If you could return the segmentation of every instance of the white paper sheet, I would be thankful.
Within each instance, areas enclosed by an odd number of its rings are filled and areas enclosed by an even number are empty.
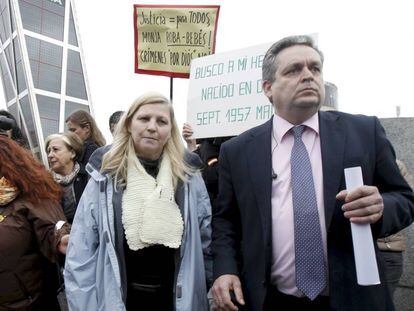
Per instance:
[[[352,236],[353,242],[355,262],[356,265],[357,279],[358,284],[364,286],[380,284],[378,269],[375,253],[372,234],[370,224],[357,224],[351,223]],[[344,169],[346,186],[348,192],[353,190],[358,187],[363,185],[362,171],[360,167],[353,167]]]

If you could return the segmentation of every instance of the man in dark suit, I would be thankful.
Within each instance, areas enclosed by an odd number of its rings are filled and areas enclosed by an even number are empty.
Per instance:
[[[291,308],[310,310],[394,310],[390,294],[384,282],[381,260],[377,255],[381,284],[361,287],[357,282],[350,223],[370,224],[374,238],[391,234],[411,224],[414,217],[414,196],[398,169],[393,149],[376,117],[358,116],[337,112],[322,112],[318,110],[324,101],[323,56],[308,36],[293,36],[278,41],[266,53],[263,63],[263,91],[275,107],[275,115],[267,122],[244,133],[222,145],[220,153],[219,192],[216,211],[213,216],[214,283],[212,293],[219,310],[287,310]],[[350,192],[345,191],[344,168],[361,166],[364,185]]]

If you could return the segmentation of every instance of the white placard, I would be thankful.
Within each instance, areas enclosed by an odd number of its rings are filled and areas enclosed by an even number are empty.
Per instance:
[[[187,121],[194,128],[194,138],[233,136],[262,123],[266,121],[272,116],[274,111],[272,105],[263,93],[262,86],[262,64],[265,53],[272,43],[268,43],[239,50],[194,59],[191,64],[187,112]]]
[[[262,91],[262,67],[264,55],[274,42],[253,46],[238,50],[201,57],[192,60],[190,68],[190,76],[187,109],[187,122],[191,124],[195,138],[233,136],[241,133],[268,120],[274,114],[274,108]],[[313,38],[314,42],[318,43],[318,33],[307,34]]]
[[[370,224],[357,224],[351,223],[351,229],[353,242],[355,262],[356,267],[357,279],[358,284],[363,286],[380,284],[378,268],[376,259],[373,239]],[[360,186],[363,186],[363,180],[361,167],[353,167],[344,169],[347,192],[349,192]]]

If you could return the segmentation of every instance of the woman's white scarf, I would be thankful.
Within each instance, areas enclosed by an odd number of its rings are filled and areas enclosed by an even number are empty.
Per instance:
[[[124,192],[122,202],[122,220],[128,245],[131,250],[138,250],[156,244],[161,244],[171,248],[179,248],[181,244],[183,229],[183,222],[179,208],[175,201],[174,194],[173,180],[170,159],[167,154],[164,154],[161,161],[159,172],[156,179],[149,175],[141,164],[134,152],[130,152],[128,158],[127,178],[126,189]]]

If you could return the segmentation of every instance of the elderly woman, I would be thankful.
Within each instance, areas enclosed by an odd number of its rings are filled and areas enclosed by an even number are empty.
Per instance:
[[[50,292],[45,287],[44,281],[51,277],[44,272],[49,260],[56,263],[59,251],[64,253],[67,245],[69,226],[66,222],[59,204],[61,189],[54,181],[51,175],[29,152],[7,137],[0,135],[0,288],[0,310],[59,310],[55,293],[49,296]]]
[[[200,164],[198,157],[185,152],[174,116],[172,105],[166,98],[157,93],[148,93],[137,99],[120,120],[113,145],[109,148],[97,150],[87,166],[91,178],[78,207],[70,238],[64,275],[69,305],[72,310],[195,310],[199,311],[208,310],[207,287],[211,277],[210,244],[210,231],[211,209],[207,192],[201,176],[192,166]]]
[[[47,137],[45,141],[45,147],[48,157],[49,165],[53,173],[53,176],[56,182],[61,185],[63,192],[61,203],[64,213],[69,223],[72,223],[81,196],[88,181],[88,175],[85,170],[85,167],[80,165],[77,161],[82,156],[82,142],[78,136],[72,133],[63,133],[61,134],[53,134]]]
[[[106,142],[94,119],[87,111],[81,110],[77,110],[70,115],[69,115],[65,121],[67,127],[69,131],[74,133],[82,140],[83,144],[83,151],[79,158],[79,162],[82,166],[86,166],[92,153],[98,148],[104,146]]]

